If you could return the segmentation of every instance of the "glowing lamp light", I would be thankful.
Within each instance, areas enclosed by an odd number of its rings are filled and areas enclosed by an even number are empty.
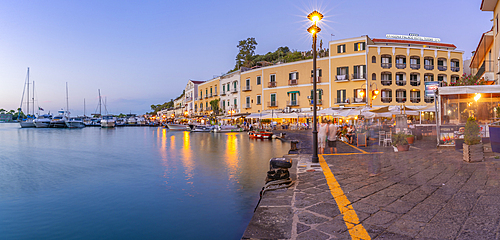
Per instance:
[[[378,95],[379,94],[379,90],[377,88],[375,91],[374,89],[374,94]]]
[[[365,94],[364,91],[360,91],[358,94],[360,98],[363,98],[364,94]]]
[[[319,26],[313,25],[307,29],[308,32],[312,34],[315,34],[320,32],[321,30],[321,28],[317,27]]]
[[[315,10],[315,11],[312,12],[306,17],[315,24],[320,21],[322,20],[323,16],[322,14]]]
[[[475,97],[474,95],[474,99],[476,102],[481,98],[481,94],[480,93],[476,93]]]

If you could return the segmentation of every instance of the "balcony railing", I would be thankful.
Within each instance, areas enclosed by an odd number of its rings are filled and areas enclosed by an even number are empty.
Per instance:
[[[251,108],[251,104],[247,103],[244,108],[247,109]]]
[[[288,85],[297,85],[298,84],[298,80],[296,79],[290,79],[288,83]]]
[[[434,101],[434,97],[424,97],[424,101],[427,103],[433,103]]]
[[[420,69],[420,64],[410,64],[410,68],[413,69],[417,70]]]
[[[384,103],[388,103],[392,102],[392,97],[381,97],[381,101]]]
[[[214,97],[218,95],[217,91],[216,93],[215,91],[213,95]]]
[[[447,70],[447,66],[439,66],[438,64],[438,70],[441,71],[446,71]]]
[[[335,98],[335,104],[341,104],[339,105],[348,104],[350,103],[350,99],[348,98]]]
[[[383,68],[387,68],[387,69],[392,67],[392,63],[381,63],[381,67]]]
[[[336,75],[336,81],[347,81],[349,80],[349,76],[347,75]]]
[[[213,95],[214,94],[210,93],[209,98],[213,97]]]
[[[459,72],[460,71],[460,67],[451,67],[451,71],[454,72]]]
[[[396,97],[396,102],[401,103],[406,102],[406,97]]]
[[[269,101],[267,106],[270,107],[277,107],[278,105],[277,101]]]
[[[236,88],[234,88],[229,91],[232,93],[237,93],[238,91],[238,89]]]
[[[275,81],[273,82],[269,82],[268,85],[269,88],[276,87],[276,85],[277,85]]]
[[[203,98],[207,99],[208,97],[208,95],[207,95]]]
[[[353,80],[356,79],[364,79],[362,80],[366,79],[366,75],[363,73],[354,73],[356,74],[352,74],[352,78]]]
[[[410,80],[410,85],[415,86],[419,86],[420,85],[420,81],[418,80]]]
[[[420,101],[420,97],[410,97],[410,101],[413,103],[419,103]]]
[[[401,69],[407,68],[406,67],[406,63],[396,63],[396,68]]]
[[[434,65],[424,65],[424,69],[429,70],[433,70],[434,69]]]
[[[187,97],[186,100],[186,102],[192,101],[194,99],[191,97]]]
[[[299,105],[299,101],[297,100],[290,100],[288,101],[287,102],[287,106],[298,106]]]
[[[226,94],[226,92],[224,91],[223,92],[222,91],[220,95],[222,96],[225,96]]]
[[[395,81],[396,85],[401,86],[407,85],[406,84],[406,80],[397,80]]]
[[[391,85],[392,84],[392,80],[383,80],[385,79],[381,80],[381,84],[387,86]]]
[[[353,98],[353,103],[366,103],[366,98]]]
[[[245,86],[242,86],[242,91],[251,91],[251,86],[249,85]]]
[[[322,105],[322,99],[318,99],[317,101],[317,105]],[[314,103],[313,99],[310,99],[309,102],[310,105],[313,105]]]
[[[317,79],[317,83],[321,83],[321,78],[323,78],[318,76]],[[314,79],[312,76],[311,78],[311,83],[315,82],[314,81]]]

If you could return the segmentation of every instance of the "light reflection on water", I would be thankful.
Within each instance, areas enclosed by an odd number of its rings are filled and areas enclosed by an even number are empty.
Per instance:
[[[0,216],[0,239],[167,239],[236,239],[240,238],[253,213],[260,189],[263,185],[269,158],[282,156],[289,149],[289,145],[276,141],[251,140],[245,133],[216,134],[207,133],[170,132],[162,128],[139,128],[133,127],[110,129],[91,128],[79,129],[20,129],[17,124],[0,124]]]

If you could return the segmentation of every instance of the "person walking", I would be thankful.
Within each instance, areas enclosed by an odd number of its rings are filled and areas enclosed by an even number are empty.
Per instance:
[[[337,126],[334,124],[333,124],[331,120],[328,120],[328,136],[327,138],[328,142],[328,146],[330,150],[330,153],[334,153],[337,154],[336,140],[337,138]],[[333,152],[334,149],[335,151]]]
[[[325,119],[323,119],[319,126],[318,133],[318,145],[320,152],[320,154],[324,154],[324,149],[326,148],[326,144],[328,131],[328,126]]]

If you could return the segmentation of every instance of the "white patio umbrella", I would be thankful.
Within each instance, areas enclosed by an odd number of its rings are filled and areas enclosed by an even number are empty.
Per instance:
[[[339,115],[337,114],[341,111],[339,110],[335,110],[331,108],[326,108],[324,109],[323,109],[317,112],[318,114],[333,115],[331,116],[335,115]]]

